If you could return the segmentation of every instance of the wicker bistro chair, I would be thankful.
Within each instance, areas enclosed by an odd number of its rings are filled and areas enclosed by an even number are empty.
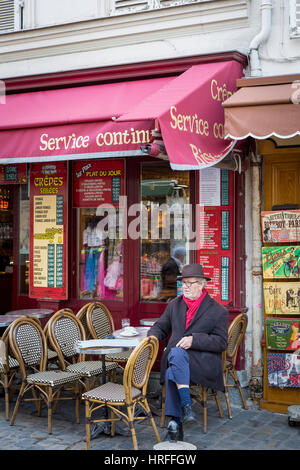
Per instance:
[[[76,317],[82,324],[84,328],[86,337],[87,340],[92,339],[92,337],[89,329],[87,324],[87,320],[86,316],[89,306],[93,304],[93,302],[85,304],[76,314]]]
[[[81,340],[85,340],[85,332],[81,323],[74,314],[62,309],[54,314],[49,321],[48,331],[51,345],[58,355],[62,370],[79,373],[84,382],[81,382],[88,391],[90,388],[90,377],[99,377],[102,372],[102,362],[100,361],[85,360],[85,354],[77,354],[74,347],[76,342]],[[108,373],[113,372],[115,377],[116,364],[112,363],[111,364],[107,364],[106,369]]]
[[[232,416],[228,389],[232,387],[236,387],[239,391],[244,409],[248,409],[244,395],[237,375],[236,368],[237,355],[239,347],[244,337],[248,323],[248,318],[245,313],[241,313],[233,320],[229,327],[228,334],[228,346],[226,351],[223,355],[223,370],[225,390],[225,395],[229,418],[232,418]],[[228,382],[228,376],[231,376],[234,381],[234,384]]]
[[[47,344],[44,332],[37,322],[29,318],[21,317],[14,321],[9,331],[9,345],[19,364],[22,377],[22,382],[11,420],[11,425],[14,425],[15,420],[19,406],[22,400],[27,401],[36,401],[38,408],[38,415],[41,416],[41,410],[42,400],[46,401],[48,412],[48,433],[52,434],[52,406],[53,402],[59,400],[76,399],[76,420],[79,424],[79,392],[78,381],[81,375],[65,371],[57,370],[52,371],[46,370],[47,360]],[[59,397],[62,387],[65,391],[70,392],[70,396]],[[32,391],[33,398],[23,398],[28,391]]]
[[[99,302],[91,303],[87,309],[86,316],[87,323],[92,339],[103,339],[111,335],[115,329],[113,319],[111,314],[106,306]],[[133,349],[125,351],[111,355],[106,356],[106,362],[115,362],[122,368],[122,364],[126,363],[126,362],[130,356]]]
[[[5,398],[5,416],[6,420],[9,420],[9,410],[10,392],[12,393],[14,388],[13,383],[15,376],[19,369],[19,364],[17,360],[9,355],[8,346],[8,337],[9,329],[11,325],[9,325],[6,329],[0,341],[0,386],[2,386],[4,390]]]
[[[134,423],[136,420],[147,419],[144,417],[135,417],[135,407],[138,403],[145,411],[149,419],[158,442],[160,442],[160,437],[146,397],[147,388],[150,372],[158,352],[158,339],[152,336],[144,339],[133,351],[125,367],[123,377],[123,384],[117,384],[109,382],[83,394],[81,399],[85,400],[86,418],[86,448],[89,449],[90,445],[90,424],[100,422],[111,422],[111,435],[114,436],[115,428],[115,422],[122,419],[129,427],[132,437],[134,449],[137,451],[138,447]],[[92,419],[92,413],[106,406],[111,412],[111,418],[107,417],[100,419]]]

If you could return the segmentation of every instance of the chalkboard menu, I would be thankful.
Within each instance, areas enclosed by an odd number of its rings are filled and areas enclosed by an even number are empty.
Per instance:
[[[66,161],[56,163],[31,163],[30,178],[30,281],[29,296],[33,298],[50,299],[67,299],[67,232],[68,190],[68,165]]]

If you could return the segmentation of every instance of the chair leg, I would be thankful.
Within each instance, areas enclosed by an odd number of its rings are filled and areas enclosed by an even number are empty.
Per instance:
[[[165,417],[164,413],[165,407],[165,399],[166,391],[165,384],[163,384],[162,391],[162,397],[161,412],[160,427],[165,427]]]
[[[203,386],[202,389],[203,407],[203,432],[206,433],[207,433],[207,388]]]
[[[216,390],[213,390],[213,395],[214,393],[215,398],[219,413],[220,417],[222,418],[224,417],[223,414],[220,401],[218,394]]]
[[[17,398],[13,413],[11,420],[10,425],[13,426],[15,421],[16,415],[21,401],[23,397],[25,388],[26,386],[26,382],[22,381],[22,384]]]
[[[7,374],[5,372],[4,375],[4,384],[5,402],[5,416],[6,420],[9,420],[9,379]]]
[[[90,412],[89,403],[87,399],[85,402],[85,409],[86,427],[86,450],[89,450],[90,446],[90,420],[91,416]]]
[[[241,386],[236,372],[234,368],[231,372],[232,377],[234,378],[235,384],[239,391],[242,401],[244,409],[248,409],[246,402]]]
[[[137,441],[136,434],[134,426],[134,414],[133,407],[134,406],[131,405],[127,406],[127,411],[129,428],[131,432],[132,439],[134,448],[134,450],[138,450],[138,446]]]
[[[156,424],[149,406],[147,399],[144,399],[143,402],[144,405],[152,427],[157,440],[157,442],[161,442],[161,440],[157,429]]]
[[[48,417],[48,434],[52,434],[52,405],[53,401],[52,388],[53,387],[49,386],[47,392],[48,401],[47,399]]]

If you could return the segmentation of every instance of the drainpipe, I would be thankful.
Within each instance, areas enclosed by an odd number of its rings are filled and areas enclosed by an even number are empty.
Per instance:
[[[263,294],[262,285],[263,281],[262,274],[262,264],[261,253],[262,245],[260,220],[261,206],[261,158],[252,152],[251,159],[252,202],[252,296],[253,300],[252,307],[252,358],[251,379],[249,383],[250,396],[253,400],[257,401],[261,399],[263,394],[263,358],[261,341],[263,337]]]
[[[261,30],[252,40],[249,47],[250,65],[250,72],[251,76],[261,76],[262,72],[258,50],[261,44],[266,41],[270,34],[271,28],[271,11],[273,7],[273,0],[262,0],[260,10],[261,8]]]

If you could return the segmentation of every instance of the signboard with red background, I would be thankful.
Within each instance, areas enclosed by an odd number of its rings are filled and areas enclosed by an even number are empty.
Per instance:
[[[125,187],[125,159],[109,159],[111,160],[97,159],[99,160],[79,161],[75,161],[73,165],[73,207],[97,207],[102,204],[106,204],[119,205],[119,200],[120,196],[124,195]]]
[[[216,300],[224,305],[228,305],[233,299],[233,285],[234,281],[233,276],[233,176],[231,171],[227,170],[220,170],[220,183],[218,186],[220,193],[220,205],[210,206],[199,206],[197,209],[197,243],[198,247],[197,254],[197,262],[203,265],[204,271],[212,280],[208,282],[207,289],[210,295]]]
[[[31,163],[30,174],[30,278],[29,297],[44,299],[67,299],[67,256],[68,248],[67,244],[68,198],[68,162],[49,163]]]

